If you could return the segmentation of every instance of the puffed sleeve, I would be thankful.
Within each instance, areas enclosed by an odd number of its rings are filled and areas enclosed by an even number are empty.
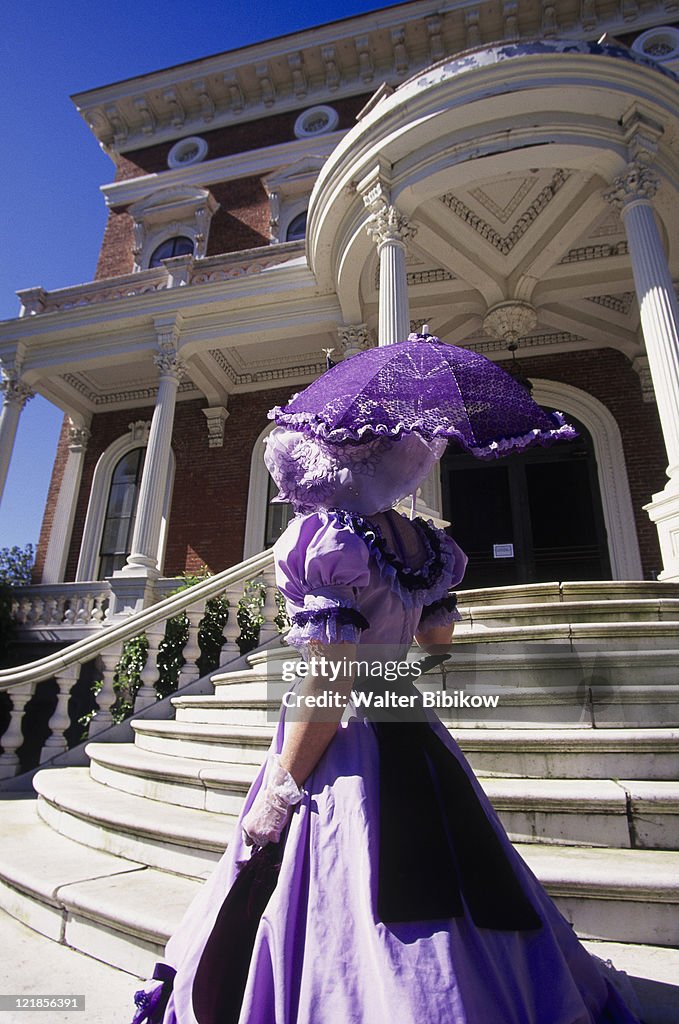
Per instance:
[[[296,517],[274,547],[277,586],[285,598],[292,626],[286,637],[287,644],[303,648],[312,642],[324,643],[357,642],[363,629],[370,625],[359,610],[361,590],[366,587],[370,579],[369,552],[365,542],[331,513],[316,513]]]
[[[428,629],[451,625],[462,618],[457,608],[457,596],[449,589],[461,583],[468,560],[466,555],[455,541],[442,530],[435,528],[436,539],[439,545],[440,555],[443,565],[443,570],[440,584],[432,593],[432,600],[423,606],[418,629]]]

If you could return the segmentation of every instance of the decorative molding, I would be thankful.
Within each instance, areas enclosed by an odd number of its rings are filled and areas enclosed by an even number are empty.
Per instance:
[[[225,424],[229,414],[228,410],[222,406],[214,407],[203,408],[202,412],[206,418],[208,431],[208,440],[209,448],[219,448],[223,447]]]
[[[535,186],[535,179],[524,177],[510,200],[503,208],[487,194],[482,186],[471,189],[469,194],[494,217],[504,225],[517,209],[522,201]]]
[[[252,372],[238,373],[231,364],[222,350],[214,349],[208,353],[234,386],[241,386],[265,382],[272,382],[302,377],[312,379],[323,373],[326,368],[325,363],[319,361],[314,363],[290,366]]]
[[[529,335],[521,339],[521,349],[544,348],[557,345],[580,344],[586,341],[582,336],[567,332],[555,332]],[[475,338],[471,338],[465,342],[465,347],[477,352],[485,354],[493,352],[507,352],[505,339],[484,340]]]
[[[583,262],[619,256],[626,256],[628,253],[628,244],[626,240],[622,240],[616,243],[606,243],[594,245],[586,245],[572,249],[559,261],[562,265],[579,262]]]
[[[70,420],[68,430],[68,444],[69,450],[73,451],[80,450],[85,451],[91,437],[91,432],[89,428],[82,425],[77,424]]]
[[[147,268],[153,253],[162,242],[178,235],[187,236],[193,241],[195,258],[205,257],[210,222],[219,205],[208,189],[187,185],[172,185],[158,189],[129,207],[129,212],[133,219],[135,268],[137,272]]]
[[[535,308],[529,303],[517,300],[512,300],[500,303],[488,310],[483,319],[483,329],[489,335],[505,342],[514,344],[524,337],[536,327],[538,318]]]
[[[571,175],[569,171],[558,168],[550,181],[521,215],[512,229],[506,236],[502,236],[483,219],[452,193],[447,193],[440,197],[442,203],[503,255],[508,255],[535,221],[546,208]]]
[[[628,315],[631,309],[635,299],[635,294],[632,290],[617,294],[609,294],[587,297],[587,301],[591,302],[604,307],[622,315]]]
[[[165,317],[159,317],[154,320],[158,350],[153,356],[153,362],[158,367],[161,380],[165,378],[169,378],[179,383],[187,373],[185,365],[179,356],[178,349],[181,327],[181,315]]]
[[[102,407],[124,403],[152,404],[156,398],[158,390],[157,384],[146,387],[138,387],[107,392],[103,392],[96,390],[83,374],[65,373],[58,378],[71,387],[94,407]],[[199,390],[191,380],[181,381],[178,390],[179,394],[189,393],[198,394]]]

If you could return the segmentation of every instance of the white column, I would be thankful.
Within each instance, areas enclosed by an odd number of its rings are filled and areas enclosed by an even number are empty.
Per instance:
[[[370,213],[366,226],[367,232],[376,243],[380,263],[378,344],[382,346],[406,340],[410,331],[406,260],[406,241],[415,234],[416,229],[389,200],[382,185],[378,183],[364,194],[364,202]]]
[[[0,389],[3,394],[3,402],[0,414],[0,500],[1,500],[14,446],[21,411],[28,400],[33,397],[33,393],[29,387],[21,381],[19,373],[16,369],[8,370],[3,369],[0,381]]]
[[[67,460],[59,491],[47,549],[41,583],[52,584],[64,582],[65,571],[86,451],[90,436],[89,428],[71,420],[68,433],[69,440]]]
[[[178,385],[184,373],[184,367],[177,354],[178,324],[174,319],[168,324],[155,323],[158,330],[159,351],[154,357],[154,361],[159,368],[159,386],[149,436],[137,507],[135,526],[132,542],[132,549],[122,573],[130,575],[142,575],[154,579],[160,576],[158,558],[164,499],[167,486],[170,463],[171,442]]]
[[[657,403],[668,459],[668,484],[645,508],[657,526],[664,565],[664,569],[659,578],[665,580],[679,580],[679,309],[667,260],[651,203],[659,184],[658,177],[649,165],[649,161],[635,154],[624,174],[615,179],[613,186],[606,194],[606,198],[620,209],[627,237],[649,368]]]

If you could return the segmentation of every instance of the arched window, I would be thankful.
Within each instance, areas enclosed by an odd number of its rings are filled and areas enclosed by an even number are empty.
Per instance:
[[[131,549],[139,490],[146,450],[142,447],[137,447],[123,455],[116,465],[112,475],[99,554],[98,579],[104,579],[124,566]]]
[[[269,478],[267,499],[265,533],[264,542],[265,547],[269,548],[275,543],[285,530],[293,515],[293,507],[288,503],[272,503],[271,499],[278,493],[278,489],[272,478]]]
[[[293,218],[287,228],[286,235],[286,241],[296,241],[304,239],[306,234],[307,220],[307,212],[306,210]]]
[[[149,268],[160,266],[162,260],[182,255],[193,254],[194,250],[194,243],[192,239],[186,236],[174,236],[160,243],[153,252],[150,258],[149,264]]]

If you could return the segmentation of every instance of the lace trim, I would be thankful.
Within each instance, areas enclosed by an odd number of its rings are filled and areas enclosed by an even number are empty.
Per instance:
[[[555,411],[549,414],[556,425],[554,430],[542,430],[535,428],[523,434],[482,445],[471,444],[461,431],[453,427],[438,426],[431,429],[423,419],[418,418],[406,423],[398,423],[393,426],[382,424],[368,424],[358,427],[329,427],[319,414],[285,412],[284,407],[276,406],[268,414],[269,419],[275,419],[276,423],[307,435],[315,436],[330,444],[342,444],[348,442],[358,442],[379,437],[398,437],[403,434],[417,433],[429,441],[443,437],[456,441],[462,448],[478,458],[491,459],[538,445],[545,447],[561,440],[575,440],[578,436],[577,431],[565,421],[563,414]]]
[[[462,617],[457,609],[457,598],[455,594],[449,594],[442,598],[425,606],[421,614],[420,624],[427,627],[446,626],[456,621],[460,621]]]
[[[446,547],[434,525],[421,519],[412,520],[412,524],[419,532],[425,548],[426,556],[423,565],[416,569],[406,565],[389,547],[380,528],[364,516],[339,509],[334,509],[324,512],[320,509],[317,513],[325,523],[332,518],[342,527],[347,527],[366,544],[374,557],[382,575],[408,608],[438,600],[445,596],[455,576],[455,550]]]
[[[291,623],[296,626],[303,627],[310,623],[314,624],[325,623],[331,616],[339,626],[349,625],[354,626],[362,630],[369,628],[369,622],[356,609],[340,606],[317,609],[309,609],[294,613],[291,617]]]

